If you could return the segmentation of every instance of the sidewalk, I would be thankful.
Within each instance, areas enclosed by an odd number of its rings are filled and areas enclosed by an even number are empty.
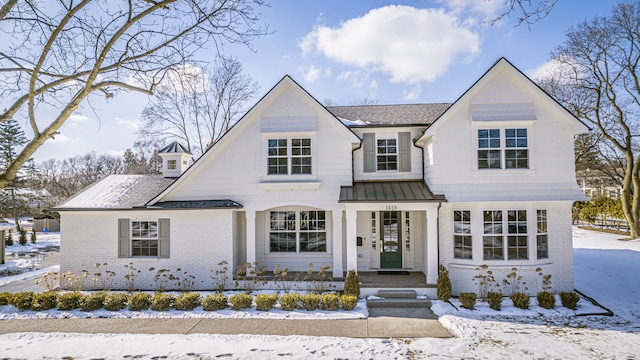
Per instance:
[[[93,333],[101,333],[122,334],[126,333],[145,334],[231,334],[328,336],[360,338],[415,338],[424,337],[447,338],[453,336],[437,320],[388,317],[371,317],[366,319],[346,320],[294,320],[272,319],[219,319],[203,318],[199,319],[163,318],[129,319],[42,319],[0,320],[0,334],[30,332]]]

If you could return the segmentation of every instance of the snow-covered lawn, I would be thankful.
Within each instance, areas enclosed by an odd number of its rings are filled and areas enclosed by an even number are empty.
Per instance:
[[[638,359],[640,352],[640,281],[636,280],[640,272],[640,241],[617,241],[620,236],[588,231],[574,228],[574,244],[576,288],[613,311],[616,316],[575,316],[575,312],[559,307],[554,310],[544,310],[532,304],[531,311],[515,310],[505,298],[502,312],[491,311],[485,304],[480,303],[476,310],[456,310],[448,304],[434,301],[433,309],[441,316],[440,321],[457,337],[449,339],[359,339],[328,337],[232,335],[211,335],[65,334],[61,333],[45,334],[33,333],[0,335],[0,356],[4,358],[55,358],[72,357],[76,359],[103,358],[126,358],[149,359],[160,358],[195,359],[220,357],[233,358],[279,358],[296,359],[319,358],[365,358],[386,359],[409,358],[477,358],[500,359],[526,358],[599,359],[603,358]],[[577,314],[597,312],[602,310],[583,301]]]
[[[60,233],[37,233],[36,244],[30,242],[30,236],[28,233],[28,242],[24,245],[20,245],[18,241],[19,235],[14,233],[13,236],[13,245],[5,247],[5,264],[0,264],[0,286],[12,281],[26,279],[24,278],[35,279],[43,274],[28,272],[37,266],[43,257],[40,253],[44,250],[55,247],[59,247],[60,243]],[[3,276],[9,274],[23,274],[18,277],[10,276]]]

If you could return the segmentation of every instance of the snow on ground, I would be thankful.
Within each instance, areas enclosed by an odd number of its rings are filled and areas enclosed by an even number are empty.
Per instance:
[[[474,311],[462,309],[457,310],[447,303],[434,301],[433,310],[441,315],[440,322],[457,336],[450,339],[359,339],[328,337],[232,335],[216,335],[62,334],[17,333],[0,336],[0,353],[3,358],[55,358],[72,357],[76,359],[105,358],[170,359],[196,359],[222,357],[238,359],[267,358],[305,359],[312,358],[364,358],[387,359],[418,358],[486,358],[491,359],[536,358],[591,359],[640,359],[640,318],[639,314],[640,281],[636,281],[640,268],[640,241],[617,241],[620,236],[600,233],[574,228],[574,245],[576,288],[613,311],[616,316],[574,316],[603,310],[583,300],[577,312],[559,307],[553,310],[544,310],[534,305],[535,298],[529,311],[514,309],[506,298],[501,312],[494,312],[481,302]]]
[[[32,272],[24,273],[37,267],[44,256],[40,252],[53,248],[59,248],[60,244],[60,233],[37,233],[35,244],[30,242],[30,234],[27,234],[28,242],[24,245],[19,244],[19,235],[14,233],[13,236],[13,245],[5,247],[5,264],[0,264],[0,285],[4,285],[13,281],[20,281],[26,279],[36,279],[44,274],[37,275]],[[20,274],[15,276],[3,276],[8,274]]]

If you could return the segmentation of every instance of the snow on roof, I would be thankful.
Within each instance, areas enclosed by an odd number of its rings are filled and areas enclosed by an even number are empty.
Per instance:
[[[374,126],[397,125],[429,125],[452,105],[448,103],[436,103],[434,104],[409,104],[387,105],[370,105],[348,106],[334,106],[326,107],[326,109],[348,126]]]
[[[111,175],[98,181],[55,208],[55,210],[96,209],[127,209],[144,205],[155,196],[168,187],[175,179],[169,178],[165,178],[160,175]]]

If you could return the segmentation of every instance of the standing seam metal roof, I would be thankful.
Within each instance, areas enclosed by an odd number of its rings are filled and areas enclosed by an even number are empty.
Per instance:
[[[417,181],[391,181],[369,182],[357,182],[352,186],[341,186],[339,202],[385,202],[389,201],[400,202],[413,202],[446,201],[444,195],[434,195],[428,187],[426,183],[421,180]]]

